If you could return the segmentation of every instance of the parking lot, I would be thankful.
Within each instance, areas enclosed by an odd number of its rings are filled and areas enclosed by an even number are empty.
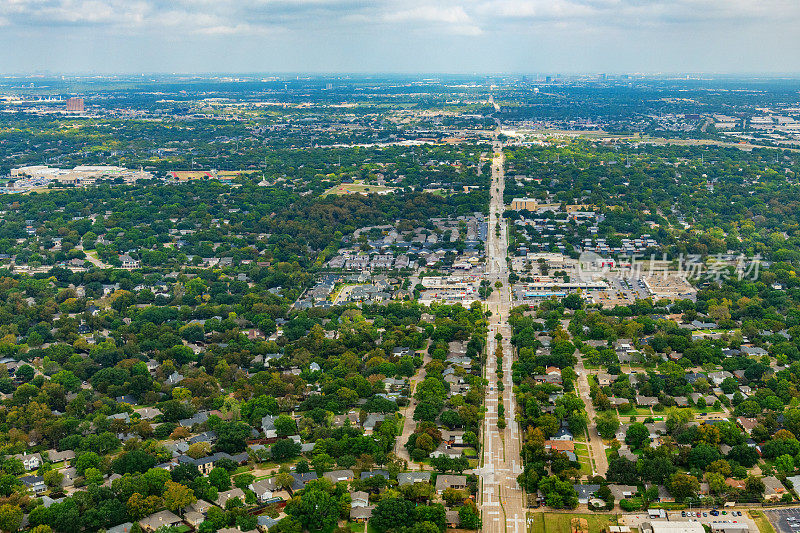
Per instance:
[[[770,521],[779,533],[800,533],[800,508],[783,508],[785,509],[767,510],[763,511]]]

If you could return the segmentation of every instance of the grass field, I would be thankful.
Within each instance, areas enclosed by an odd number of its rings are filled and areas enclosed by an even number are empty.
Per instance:
[[[574,449],[575,453],[581,465],[581,474],[586,475],[591,475],[591,460],[589,454],[588,446],[586,444],[574,443]]]
[[[634,416],[653,416],[653,412],[649,408],[645,408],[633,407],[627,411],[623,411],[619,409],[617,409],[620,418]]]
[[[600,532],[609,525],[615,525],[617,519],[616,515],[599,514],[539,513],[529,513],[530,525],[529,533],[571,533],[570,520],[573,518],[585,518],[588,522],[589,530],[591,533]]]
[[[344,183],[330,188],[323,193],[322,196],[333,195],[361,194],[380,193],[386,194],[395,190],[389,187],[375,185],[365,184],[362,182],[355,182],[353,183]]]
[[[760,533],[775,533],[775,530],[772,525],[766,517],[763,512],[756,510],[750,510],[749,513],[756,523]]]
[[[720,407],[719,409],[715,409],[712,404],[708,406],[703,408],[702,408],[694,406],[695,407],[691,407],[693,411],[694,412],[698,414],[703,413],[720,413],[724,412],[724,408]]]

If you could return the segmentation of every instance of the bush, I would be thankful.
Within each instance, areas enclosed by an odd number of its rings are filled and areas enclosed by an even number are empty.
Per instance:
[[[641,499],[637,498],[631,499],[624,499],[620,500],[619,504],[622,509],[629,512],[639,510],[642,508],[642,503]]]

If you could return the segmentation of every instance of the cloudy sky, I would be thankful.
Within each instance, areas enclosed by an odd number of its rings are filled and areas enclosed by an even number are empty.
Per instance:
[[[104,0],[0,0],[0,72],[333,72],[505,72],[528,73],[623,72],[800,73],[800,0]]]

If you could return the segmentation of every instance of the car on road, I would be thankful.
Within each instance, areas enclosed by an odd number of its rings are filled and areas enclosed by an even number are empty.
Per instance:
[[[702,513],[703,517],[707,517],[709,515],[705,512]]]

